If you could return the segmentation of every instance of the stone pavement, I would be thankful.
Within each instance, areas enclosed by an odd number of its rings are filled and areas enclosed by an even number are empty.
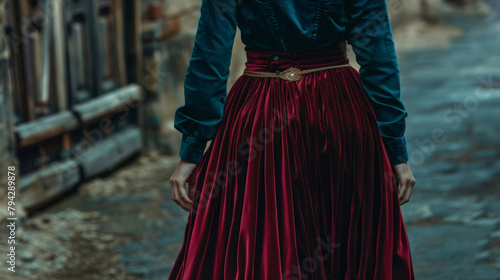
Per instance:
[[[417,279],[434,280],[452,280],[471,279],[478,280],[500,279],[500,58],[500,3],[496,1],[485,1],[493,7],[490,18],[482,19],[446,18],[448,23],[465,29],[464,36],[453,40],[448,49],[420,50],[398,54],[402,76],[402,97],[409,114],[407,120],[407,136],[411,167],[417,181],[410,202],[402,207],[413,256]]]

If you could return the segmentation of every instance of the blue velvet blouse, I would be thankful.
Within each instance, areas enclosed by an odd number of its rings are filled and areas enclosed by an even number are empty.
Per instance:
[[[360,70],[361,83],[375,111],[380,131],[392,165],[408,161],[408,154],[405,134],[407,112],[400,98],[400,74],[385,0],[318,0],[314,1],[298,0],[202,0],[201,12],[191,57],[184,82],[185,105],[179,107],[175,112],[174,127],[183,134],[179,156],[187,162],[200,163],[207,142],[213,138],[222,119],[227,92],[227,83],[234,39],[237,26],[241,29],[242,42],[247,46],[288,52],[308,48],[326,46],[341,42],[345,40],[353,47]]]

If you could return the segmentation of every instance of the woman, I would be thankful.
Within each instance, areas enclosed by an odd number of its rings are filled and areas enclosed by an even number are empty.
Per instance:
[[[406,280],[414,278],[410,249],[400,207],[409,200],[415,180],[408,166],[408,155],[404,133],[407,113],[400,98],[399,70],[385,0],[202,0],[201,14],[192,55],[185,79],[185,105],[177,108],[174,127],[183,134],[180,152],[180,163],[171,177],[172,199],[189,213],[183,243],[168,279],[360,279]],[[240,27],[247,56],[246,69],[225,96],[236,26]],[[345,50],[346,40],[352,45],[361,68],[359,72],[349,66]],[[186,182],[190,186],[187,196],[185,189]],[[207,140],[212,140],[205,153]]]

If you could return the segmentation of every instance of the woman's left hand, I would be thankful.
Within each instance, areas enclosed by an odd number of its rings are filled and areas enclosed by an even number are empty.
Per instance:
[[[399,200],[400,206],[408,202],[409,202],[413,187],[415,185],[416,181],[410,168],[407,161],[403,163],[395,165],[393,165],[393,169],[397,176],[398,181],[399,185]]]
[[[193,204],[192,200],[194,199],[195,183],[198,168],[199,164],[192,163],[185,161],[181,159],[179,164],[172,175],[170,179],[171,188],[172,194],[172,200],[182,208],[189,212]],[[188,183],[188,195],[186,195],[185,186],[186,183]]]

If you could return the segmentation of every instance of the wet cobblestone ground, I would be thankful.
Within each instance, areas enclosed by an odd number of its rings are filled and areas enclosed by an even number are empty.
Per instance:
[[[407,121],[407,135],[411,165],[417,182],[410,202],[402,207],[413,256],[416,278],[423,280],[481,280],[500,279],[500,119],[500,24],[500,3],[487,1],[494,9],[490,18],[482,19],[447,18],[448,23],[464,28],[464,35],[453,41],[449,48],[407,51],[398,55],[402,74],[403,98],[409,114]],[[13,275],[2,272],[0,279],[166,279],[182,242],[187,214],[171,201],[168,180],[178,161],[177,157],[147,153],[107,177],[98,178],[79,186],[77,192],[33,216],[20,231],[18,274]]]
[[[59,202],[35,213],[24,222],[24,226],[17,229],[17,257],[15,274],[7,272],[5,267],[0,274],[0,279],[81,280],[113,280],[166,279],[182,242],[187,213],[171,201],[168,180],[178,162],[178,157],[166,156],[152,151],[144,153],[110,174],[89,181],[79,186],[75,192],[68,195]],[[5,231],[1,238],[5,239]]]
[[[447,49],[406,52],[398,55],[402,74],[403,100],[409,113],[407,120],[407,137],[412,169],[417,180],[410,203],[402,207],[413,255],[417,279],[441,280],[482,279],[500,279],[500,109],[500,25],[500,3],[496,1],[486,1],[493,7],[490,18],[480,19],[448,18],[448,23],[464,28],[464,36],[455,39]]]

